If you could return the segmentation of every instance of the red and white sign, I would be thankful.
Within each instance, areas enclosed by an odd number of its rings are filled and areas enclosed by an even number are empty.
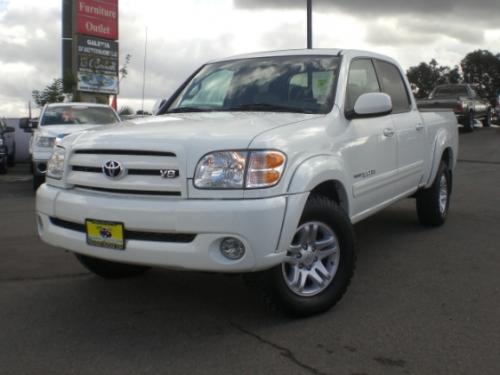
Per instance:
[[[76,33],[86,35],[94,36],[106,39],[117,40],[118,38],[118,0],[76,0]]]

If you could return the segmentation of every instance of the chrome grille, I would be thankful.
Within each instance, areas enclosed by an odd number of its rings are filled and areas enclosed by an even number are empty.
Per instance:
[[[67,183],[78,188],[110,193],[123,194],[154,195],[174,197],[186,196],[186,188],[184,171],[179,169],[180,163],[176,153],[159,151],[92,149],[74,150],[70,158],[67,179]],[[109,161],[117,161],[125,171],[116,178],[108,177],[103,172],[103,164]],[[167,175],[166,171],[171,171]]]

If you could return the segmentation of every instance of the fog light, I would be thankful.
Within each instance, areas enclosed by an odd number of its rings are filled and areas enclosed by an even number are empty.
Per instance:
[[[243,243],[239,239],[228,237],[223,239],[220,245],[220,250],[223,255],[227,258],[231,260],[236,260],[240,259],[244,256],[245,252],[245,247]]]

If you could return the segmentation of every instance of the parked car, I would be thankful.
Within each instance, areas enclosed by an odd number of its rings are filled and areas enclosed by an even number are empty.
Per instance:
[[[151,266],[229,273],[255,273],[276,303],[290,313],[304,316],[324,311],[336,303],[348,288],[355,266],[355,242],[353,224],[404,198],[416,197],[417,216],[423,225],[441,226],[447,218],[454,171],[458,153],[458,126],[452,111],[419,112],[403,71],[396,61],[386,56],[362,51],[325,49],[284,51],[238,56],[209,63],[201,67],[158,111],[158,115],[116,127],[103,128],[64,138],[55,148],[47,169],[47,182],[37,190],[37,220],[40,238],[49,244],[73,251],[82,264],[96,274],[109,279],[141,274]]]
[[[479,97],[472,85],[466,84],[448,84],[436,86],[430,94],[428,99],[419,100],[418,103],[419,108],[429,108],[434,109],[447,108],[451,109],[455,112],[459,124],[463,125],[466,130],[470,132],[474,130],[475,120],[480,120],[485,128],[491,126],[492,109],[488,100]]]
[[[7,126],[6,121],[0,118],[0,174],[6,174],[9,166],[14,166],[15,160],[16,145],[14,136],[15,128]]]
[[[113,108],[107,105],[87,103],[56,103],[46,105],[42,110],[38,121],[33,123],[33,134],[30,140],[30,150],[33,175],[33,188],[36,190],[45,180],[45,175],[47,168],[47,163],[50,158],[57,137],[62,138],[68,135],[90,129],[100,126],[114,124],[120,122],[120,118]],[[22,128],[29,128],[28,119],[23,119]]]

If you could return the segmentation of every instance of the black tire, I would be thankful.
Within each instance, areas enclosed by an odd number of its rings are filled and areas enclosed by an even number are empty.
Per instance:
[[[467,133],[468,132],[473,132],[474,130],[475,120],[475,116],[473,111],[470,111],[466,119],[466,121],[464,127]]]
[[[15,165],[16,146],[14,143],[13,148],[13,149],[11,153],[8,158],[8,163],[9,167],[14,167]]]
[[[418,218],[420,223],[425,226],[441,226],[445,221],[447,217],[449,209],[451,192],[452,190],[452,177],[448,167],[442,160],[434,181],[430,187],[421,191],[417,194],[416,205]],[[443,196],[444,192],[441,188],[445,187],[446,192],[446,197]],[[447,184],[444,186],[442,185],[443,179]]]
[[[40,186],[41,185],[45,182],[45,177],[43,176],[37,175],[33,175],[33,188],[35,192]]]
[[[124,278],[142,275],[143,274],[150,269],[150,267],[126,264],[104,260],[80,254],[75,254],[76,257],[85,268],[91,272],[105,279],[115,279]]]
[[[0,174],[6,174],[8,171],[8,164],[7,157],[4,156],[1,162],[0,163]]]
[[[482,122],[483,127],[491,127],[492,119],[492,114],[491,109],[488,109],[486,116],[481,122]]]
[[[309,198],[300,220],[296,238],[299,234],[299,229],[311,223],[323,224],[325,229],[330,229],[334,235],[336,248],[339,255],[334,262],[330,257],[317,261],[318,257],[309,260],[312,264],[306,269],[301,267],[301,272],[310,272],[311,266],[314,273],[319,274],[315,269],[318,262],[326,262],[326,267],[336,267],[329,265],[337,264],[336,272],[328,279],[317,294],[305,296],[299,295],[297,291],[293,291],[286,281],[287,267],[295,267],[285,263],[266,272],[268,296],[273,304],[288,315],[299,317],[304,317],[323,312],[329,309],[337,303],[346,291],[354,272],[355,264],[355,238],[352,225],[346,213],[332,200],[323,196],[313,195]],[[319,230],[314,237],[320,239]],[[309,251],[299,246],[301,252]],[[295,237],[290,247],[296,241]],[[314,283],[312,279],[308,282]],[[314,240],[314,244],[319,243]]]

